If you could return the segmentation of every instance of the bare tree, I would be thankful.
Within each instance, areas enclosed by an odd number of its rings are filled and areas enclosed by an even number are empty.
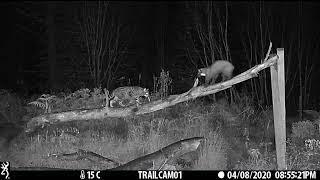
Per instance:
[[[245,57],[248,63],[249,68],[254,64],[259,63],[263,57],[267,49],[266,45],[265,47],[266,42],[270,41],[270,32],[271,28],[268,27],[274,22],[270,22],[269,12],[262,2],[258,3],[258,8],[256,8],[257,4],[253,4],[252,6],[248,6],[248,21],[243,29],[242,42],[245,54]],[[259,100],[259,104],[270,104],[271,91],[267,89],[271,86],[267,84],[268,79],[268,75],[264,70],[263,74],[256,79],[251,79],[250,84],[251,92],[253,92],[255,99]]]
[[[196,2],[194,6],[194,24],[195,32],[193,36],[191,33],[191,38],[193,43],[193,47],[190,54],[196,53],[198,60],[193,59],[194,56],[189,56],[189,60],[198,62],[200,59],[201,66],[208,66],[212,64],[215,60],[220,59],[231,61],[230,51],[228,43],[228,5],[226,1],[224,4],[219,4],[209,1],[207,2]],[[222,13],[219,10],[224,9]]]
[[[297,20],[302,18],[300,14],[298,14],[294,17],[275,14],[271,14],[272,4],[265,4],[262,2],[248,6],[248,22],[244,24],[243,32],[241,36],[246,59],[249,67],[258,63],[262,59],[267,48],[265,44],[273,38],[271,37],[280,37],[275,40],[275,44],[279,44],[286,49],[285,62],[285,75],[286,97],[286,102],[289,106],[292,105],[299,109],[305,109],[309,102],[309,94],[311,89],[311,85],[312,72],[314,68],[314,64],[313,60],[318,51],[314,51],[310,46],[316,44],[317,39],[307,40],[303,39],[303,34],[305,34],[302,21],[296,24],[289,23],[291,18]],[[256,79],[251,79],[249,86],[254,95],[255,99],[260,100],[260,104],[271,105],[271,95],[270,86],[268,80],[268,75],[266,72],[262,72],[263,74]],[[295,6],[293,10],[297,10]],[[299,116],[303,116],[301,112]]]
[[[84,2],[79,21],[81,31],[80,35],[86,52],[86,60],[88,64],[90,75],[93,81],[95,86],[98,87],[103,85],[107,88],[109,88],[110,84],[116,78],[115,74],[121,64],[125,53],[127,42],[122,40],[122,31],[121,26],[119,22],[112,13],[109,2]]]

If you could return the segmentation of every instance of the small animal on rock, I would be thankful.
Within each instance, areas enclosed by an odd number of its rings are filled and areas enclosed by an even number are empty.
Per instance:
[[[127,107],[128,106],[133,104],[131,103],[136,103],[138,107],[141,104],[140,99],[140,97],[144,97],[148,98],[149,102],[150,102],[149,92],[148,89],[136,86],[123,86],[125,87],[120,87],[115,89],[111,94],[110,99],[110,107],[114,107],[114,104],[117,103],[121,106],[123,107]]]
[[[199,69],[198,72],[198,77],[201,76],[205,76],[205,84],[207,85],[214,84],[219,75],[221,74],[222,78],[222,82],[231,78],[233,73],[234,67],[229,61],[221,60],[216,60],[211,66],[204,68]]]

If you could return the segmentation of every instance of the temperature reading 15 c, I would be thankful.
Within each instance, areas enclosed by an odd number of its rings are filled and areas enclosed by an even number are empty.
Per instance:
[[[96,171],[86,171],[86,172],[83,170],[81,170],[80,179],[101,179],[100,175],[100,171],[94,172]]]

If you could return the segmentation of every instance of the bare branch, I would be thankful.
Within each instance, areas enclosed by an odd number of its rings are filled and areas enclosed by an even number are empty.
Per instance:
[[[266,61],[268,58],[270,54],[272,47],[272,42],[270,42],[268,51],[265,57],[264,61]]]

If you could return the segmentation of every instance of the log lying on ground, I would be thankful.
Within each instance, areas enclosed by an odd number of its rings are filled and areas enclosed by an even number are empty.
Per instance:
[[[163,166],[166,164],[170,164],[173,161],[178,157],[186,153],[196,150],[201,142],[204,138],[202,137],[195,137],[193,138],[187,139],[176,142],[165,147],[153,153],[144,156],[133,160],[125,164],[112,169],[110,170],[150,170],[148,169],[159,170]]]
[[[162,168],[163,166],[171,164],[175,159],[181,156],[186,153],[191,152],[196,150],[204,138],[202,137],[195,137],[187,139],[181,140],[171,144],[155,152],[138,158],[131,161],[127,163],[111,169],[109,170],[146,170],[151,169],[158,170]],[[108,162],[113,161],[111,162],[118,163],[115,161],[110,159],[89,151],[81,150],[76,153],[65,154],[57,155],[64,160],[77,160],[85,158],[91,158],[95,161],[104,161],[107,159]],[[13,167],[12,170],[28,171],[29,170],[35,171],[39,170],[40,171],[47,170],[51,171],[70,170],[77,170],[75,169],[64,169],[60,168],[40,167]]]
[[[49,157],[52,157],[60,161],[74,161],[87,160],[94,163],[105,165],[109,165],[112,167],[116,167],[121,165],[120,163],[114,160],[103,156],[93,152],[81,149],[77,149],[79,150],[76,152],[70,153],[54,154],[50,154]],[[29,170],[40,171],[46,170],[51,171],[70,170],[76,170],[74,169],[65,169],[59,168],[41,167],[13,167],[12,170],[27,171]],[[105,170],[103,169],[101,168],[101,170]]]
[[[109,117],[127,117],[149,113],[153,112],[172,106],[176,104],[211,94],[213,94],[231,87],[233,85],[247,80],[253,77],[257,77],[259,71],[271,66],[277,62],[278,56],[275,54],[269,56],[269,59],[260,64],[255,66],[248,70],[238,75],[227,81],[208,86],[200,86],[191,88],[190,90],[184,93],[177,95],[172,95],[164,99],[151,102],[138,107],[137,106],[133,106],[125,108],[113,108],[107,107],[95,109],[77,110],[41,115],[33,118],[27,123],[25,131],[30,132],[34,131],[37,127],[42,126],[42,127],[46,124],[52,124],[60,122],[86,120],[103,119]]]
[[[113,166],[119,166],[122,164],[110,158],[105,157],[94,152],[81,149],[78,149],[78,151],[73,153],[55,154],[51,154],[50,156],[55,158],[59,160],[69,161],[88,160],[92,162],[103,164],[110,164]]]

